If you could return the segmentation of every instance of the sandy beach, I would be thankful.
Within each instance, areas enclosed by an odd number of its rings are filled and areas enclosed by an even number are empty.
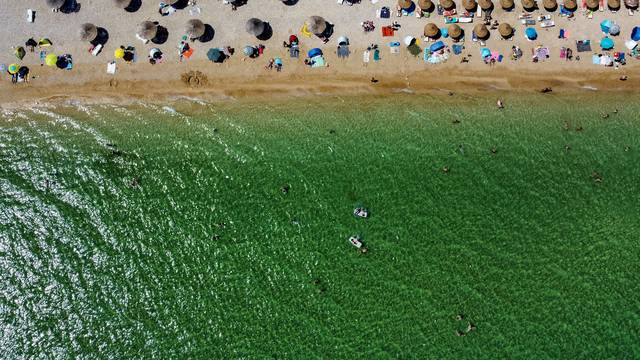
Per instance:
[[[575,53],[575,40],[591,39],[593,52],[600,52],[598,44],[603,35],[598,24],[608,18],[621,26],[621,34],[615,37],[615,50],[624,51],[624,44],[640,14],[629,16],[624,6],[616,13],[595,11],[591,20],[579,8],[573,21],[553,13],[556,27],[538,30],[539,38],[531,43],[524,38],[524,27],[518,18],[523,6],[518,2],[514,11],[505,13],[496,1],[492,19],[511,24],[516,32],[512,40],[502,40],[496,30],[492,30],[485,46],[504,55],[505,60],[490,67],[480,57],[480,45],[467,37],[464,52],[441,64],[427,64],[421,56],[413,57],[402,44],[400,54],[391,54],[387,44],[392,41],[401,42],[407,34],[421,39],[425,24],[433,22],[440,27],[446,27],[444,17],[435,13],[429,19],[410,16],[376,19],[376,10],[383,6],[395,9],[396,1],[383,0],[373,4],[366,0],[353,6],[341,5],[334,1],[304,0],[288,7],[279,1],[251,1],[234,11],[221,1],[197,1],[200,15],[192,16],[190,6],[164,17],[158,14],[158,2],[144,0],[137,12],[128,12],[105,0],[83,0],[79,11],[71,14],[53,13],[43,1],[30,0],[17,3],[0,2],[0,22],[5,36],[0,39],[0,64],[17,63],[12,47],[23,46],[27,39],[49,38],[54,44],[46,50],[58,54],[72,54],[74,61],[74,70],[67,71],[41,66],[38,51],[28,54],[19,64],[29,66],[33,79],[27,84],[12,84],[6,72],[0,84],[3,94],[1,102],[6,105],[27,102],[63,99],[157,100],[168,97],[191,96],[215,99],[275,95],[298,96],[339,92],[343,94],[405,92],[412,93],[437,92],[535,90],[546,87],[591,91],[596,90],[634,90],[639,69],[636,59],[629,58],[626,66],[616,69],[591,64],[591,53]],[[191,42],[195,55],[180,64],[177,47],[184,32],[185,23],[192,18],[200,19],[214,28],[215,36],[208,42]],[[87,21],[107,30],[110,38],[98,56],[89,54],[90,44],[79,40],[79,26]],[[334,34],[326,45],[317,37],[300,37],[300,29],[309,15],[320,15],[334,25]],[[135,37],[137,24],[146,20],[157,21],[169,31],[169,37],[163,45],[144,44]],[[106,64],[114,59],[114,50],[121,46],[136,46],[138,60],[130,65],[119,59],[117,74],[106,74]],[[271,25],[274,34],[267,41],[260,41],[245,31],[245,22],[252,17],[258,17]],[[329,66],[325,68],[308,68],[302,61],[307,50],[316,47],[323,49]],[[206,55],[208,48],[230,46],[236,49],[235,55],[221,65],[208,61]],[[301,59],[290,59],[282,43],[291,34],[298,34],[301,41]],[[372,43],[380,46],[381,60],[363,65],[362,51]],[[348,59],[338,59],[335,54],[339,36],[348,36],[352,53]],[[255,59],[243,59],[242,50],[244,45],[266,45],[265,54]],[[538,45],[547,46],[552,54],[548,60],[532,63],[530,53]],[[147,55],[152,47],[159,47],[165,54],[165,62],[155,65],[148,64]],[[281,57],[284,63],[283,72],[264,70],[268,58]],[[402,26],[393,37],[382,37],[380,28],[397,20]],[[574,49],[574,55],[581,55],[581,61],[567,61],[558,57],[562,46]],[[512,45],[520,45],[525,56],[517,61],[509,59]],[[196,84],[185,81],[185,74],[198,70],[203,80]],[[359,24],[371,19],[377,28],[366,34]],[[35,23],[26,22],[27,9],[36,10]],[[460,24],[468,35],[481,18],[476,18],[473,24]],[[560,27],[570,34],[568,39],[557,39]],[[460,64],[460,58],[470,54],[469,63]],[[543,9],[533,12],[533,18],[548,12]],[[628,75],[629,81],[619,81],[621,75]],[[373,76],[380,82],[370,83]],[[451,39],[443,39],[450,46]]]

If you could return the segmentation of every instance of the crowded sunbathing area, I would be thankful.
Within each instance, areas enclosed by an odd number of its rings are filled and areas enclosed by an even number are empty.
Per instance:
[[[377,76],[404,75],[407,79],[413,71],[452,69],[499,78],[500,72],[490,72],[489,68],[520,69],[541,74],[548,72],[580,72],[593,73],[618,70],[616,78],[627,80],[626,68],[640,58],[640,15],[636,15],[638,0],[542,0],[460,0],[369,0],[365,1],[273,0],[266,5],[262,1],[248,0],[231,1],[177,0],[25,0],[18,3],[2,2],[0,7],[5,36],[1,38],[0,68],[4,80],[0,85],[45,86],[63,83],[83,84],[106,81],[113,87],[123,81],[150,80],[181,76],[191,87],[205,84],[203,78],[223,76],[249,79],[253,77],[297,75],[346,74],[378,83]]]

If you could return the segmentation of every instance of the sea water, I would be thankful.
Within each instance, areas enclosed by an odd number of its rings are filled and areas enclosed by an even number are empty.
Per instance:
[[[497,110],[492,99],[468,97],[443,98],[401,94],[380,99],[327,97],[291,103],[239,102],[214,103],[182,101],[166,105],[147,104],[47,105],[3,111],[0,117],[0,349],[4,358],[391,358],[640,357],[638,276],[640,195],[638,104],[619,98],[587,98],[580,101],[565,95],[507,96],[505,109]],[[360,253],[346,241],[352,235],[360,235],[369,253]],[[354,218],[352,209],[361,206],[371,211],[369,219]]]

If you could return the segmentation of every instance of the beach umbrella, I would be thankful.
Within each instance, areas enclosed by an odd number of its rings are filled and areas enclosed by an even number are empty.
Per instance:
[[[319,16],[312,16],[308,18],[307,23],[307,27],[310,32],[317,35],[324,33],[327,27],[327,24],[325,19]]]
[[[323,53],[321,49],[319,48],[314,48],[310,50],[309,50],[307,55],[308,55],[309,58],[313,58],[314,57],[323,55]]]
[[[264,22],[259,19],[255,18],[248,19],[245,25],[245,28],[248,33],[257,37],[264,33],[265,29],[266,26]]]
[[[608,8],[612,10],[616,10],[620,9],[621,4],[620,1],[621,0],[607,0]]]
[[[255,48],[247,45],[247,46],[244,47],[243,51],[246,56],[253,56],[255,52]]]
[[[154,38],[156,36],[158,27],[154,22],[148,21],[144,21],[139,24],[138,25],[136,32],[137,36],[142,39],[146,40],[150,40]]]
[[[119,8],[124,9],[128,7],[131,3],[132,0],[113,0],[115,6]]]
[[[58,58],[55,54],[51,53],[45,57],[45,63],[46,65],[51,67],[56,65]]]
[[[536,5],[535,0],[521,0],[522,5],[525,10],[534,10]]]
[[[624,0],[625,6],[630,9],[637,9],[639,4],[639,1],[637,0]]]
[[[598,10],[599,6],[599,0],[586,0],[585,2],[588,9],[591,10]]]
[[[17,64],[14,63],[9,65],[8,70],[9,74],[13,75],[17,73],[19,70],[20,66]]]
[[[514,7],[514,0],[500,0],[501,7],[506,10],[511,9]]]
[[[21,60],[25,57],[26,53],[24,47],[20,46],[21,47],[17,47],[14,52],[15,56],[20,60]]]
[[[600,42],[600,47],[604,50],[609,50],[613,48],[614,46],[614,42],[611,38],[607,37],[603,37]]]
[[[609,20],[605,20],[600,23],[601,32],[608,33],[610,28],[612,24],[613,23]]]
[[[478,24],[474,27],[473,31],[477,38],[483,40],[489,37],[489,31],[486,26],[487,25],[482,24]]]
[[[51,8],[56,9],[57,9],[63,6],[64,5],[66,0],[46,0],[47,5]]]
[[[448,26],[448,34],[451,38],[456,39],[460,38],[462,35],[462,30],[459,25],[455,24],[452,24]]]
[[[162,57],[162,51],[158,48],[152,48],[151,50],[150,48],[149,56],[154,59],[158,59]]]
[[[609,34],[615,36],[620,34],[620,30],[621,30],[619,25],[617,24],[612,24],[610,28],[609,29]]]
[[[571,11],[575,11],[577,8],[577,1],[575,0],[564,0],[564,8],[567,10]]]
[[[537,39],[537,32],[534,28],[528,27],[530,28],[526,28],[525,33],[526,38],[530,40],[534,40]]]
[[[423,11],[428,11],[433,9],[434,7],[434,5],[432,1],[430,0],[419,0],[418,3],[418,7]]]
[[[340,36],[337,41],[338,45],[349,45],[349,39],[345,36]]]
[[[506,39],[507,38],[509,38],[513,33],[513,29],[511,25],[507,23],[501,23],[498,28],[498,30],[501,36]]]
[[[439,33],[439,29],[437,25],[433,23],[429,23],[425,25],[424,30],[424,36],[431,38],[432,38],[436,37]]]
[[[439,0],[440,5],[446,10],[450,10],[454,8],[455,6],[455,2],[454,4],[453,0]]]
[[[52,42],[47,38],[41,38],[38,43],[38,46],[43,47],[45,47],[52,46]]]
[[[640,41],[640,27],[637,26],[633,28],[631,34],[631,39],[635,41]]]
[[[96,39],[98,31],[96,26],[90,23],[85,23],[81,25],[79,32],[79,36],[81,41],[88,41],[90,42]]]
[[[462,0],[462,4],[464,9],[470,12],[474,11],[477,5],[476,1],[474,0]]]
[[[625,42],[625,46],[628,50],[632,50],[636,48],[638,46],[638,42],[633,40],[628,40],[626,41]]]
[[[397,5],[402,9],[408,9],[412,7],[413,3],[411,0],[398,0]]]
[[[224,57],[224,54],[217,48],[211,48],[207,53],[207,57],[210,61],[215,62],[221,62]]]
[[[411,36],[406,36],[404,39],[404,41],[405,45],[410,46],[415,43],[415,38]]]
[[[185,26],[185,32],[187,36],[191,39],[195,39],[199,38],[204,35],[205,31],[205,25],[201,20],[195,19],[191,19],[189,20],[188,20]]]
[[[440,50],[444,48],[445,46],[444,42],[442,41],[437,41],[431,45],[429,50],[432,52],[435,52]]]
[[[114,51],[114,57],[117,59],[121,59],[123,58],[125,54],[125,50],[123,48],[119,48]]]
[[[557,1],[555,0],[543,0],[543,7],[548,11],[554,11],[557,7]]]
[[[491,9],[493,8],[493,4],[491,0],[478,0],[478,4],[482,10],[486,11]]]

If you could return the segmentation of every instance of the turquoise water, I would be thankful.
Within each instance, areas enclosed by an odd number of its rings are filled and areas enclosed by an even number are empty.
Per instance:
[[[640,230],[639,107],[620,98],[602,100],[535,95],[506,99],[507,109],[496,111],[492,100],[398,96],[381,99],[329,98],[285,104],[237,103],[214,104],[179,102],[166,107],[155,105],[73,105],[4,111],[0,117],[0,293],[1,350],[7,358],[268,358],[640,358],[640,297],[637,293]],[[361,255],[346,239],[358,233],[370,251]],[[369,219],[357,219],[351,214],[355,206],[365,206],[372,212]],[[477,328],[466,333],[469,322]]]

